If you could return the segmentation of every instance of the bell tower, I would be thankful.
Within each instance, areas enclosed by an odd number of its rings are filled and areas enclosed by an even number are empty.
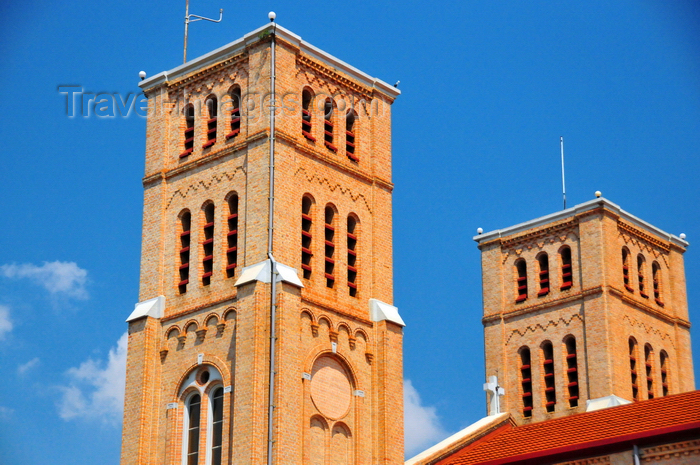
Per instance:
[[[129,337],[121,464],[231,464],[403,464],[402,320],[392,302],[391,105],[400,91],[309,44],[273,22],[203,56],[140,82],[148,101],[140,301],[128,319]]]
[[[482,256],[482,267],[486,376],[496,376],[506,393],[501,399],[501,411],[508,411],[518,423],[524,424],[582,412],[609,405],[642,400],[693,390],[694,386],[683,255],[688,245],[684,238],[671,235],[623,210],[605,198],[598,198],[565,210],[501,230],[475,236]]]

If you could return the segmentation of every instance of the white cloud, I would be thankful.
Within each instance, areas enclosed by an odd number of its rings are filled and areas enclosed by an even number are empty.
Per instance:
[[[3,406],[0,406],[0,419],[4,419],[8,418],[14,413],[14,409]]]
[[[20,376],[24,375],[30,370],[39,364],[40,360],[38,357],[36,357],[19,366],[17,371]]]
[[[45,262],[40,267],[33,264],[7,264],[0,266],[0,275],[10,278],[28,278],[42,286],[53,295],[64,295],[79,299],[88,299],[88,294],[85,288],[87,278],[87,270],[80,268],[75,262],[64,262],[57,261],[53,262]]]
[[[406,379],[404,382],[404,427],[405,449],[405,456],[409,458],[436,444],[438,442],[449,435],[442,426],[439,418],[436,413],[436,408],[422,405],[420,397],[410,380]]]
[[[117,346],[110,349],[107,362],[88,359],[77,367],[70,368],[67,372],[71,382],[66,386],[59,386],[62,396],[58,403],[59,415],[63,420],[84,419],[91,420],[98,419],[108,423],[117,423],[121,421],[123,408],[125,380],[127,341],[127,333],[124,333],[117,342]]]
[[[0,305],[0,340],[4,339],[7,333],[8,333],[13,329],[13,325],[10,319],[9,310],[7,306]]]

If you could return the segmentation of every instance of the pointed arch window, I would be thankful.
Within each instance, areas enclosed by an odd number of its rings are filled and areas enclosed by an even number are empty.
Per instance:
[[[648,399],[654,399],[654,381],[653,364],[654,360],[653,353],[653,349],[650,344],[646,344],[644,348],[645,365],[647,396]]]
[[[629,265],[629,260],[630,253],[627,248],[622,248],[622,259],[623,265],[622,269],[623,273],[623,280],[625,289],[630,292],[633,292],[633,289],[630,284]]]
[[[516,281],[517,294],[516,303],[522,302],[526,300],[528,296],[527,273],[527,267],[526,263],[524,259],[518,259],[515,264],[517,276]]]
[[[228,202],[229,214],[227,218],[227,225],[228,229],[227,236],[227,243],[226,258],[227,262],[226,269],[226,274],[228,278],[234,277],[237,264],[238,227],[238,195],[234,193],[229,195]]]
[[[358,241],[357,230],[357,220],[352,216],[348,216],[347,223],[347,259],[348,281],[349,295],[355,297],[357,296],[357,276],[358,272],[357,265],[357,245]]]
[[[178,269],[179,277],[178,288],[181,295],[186,292],[189,279],[190,246],[191,242],[191,214],[187,211],[180,214],[180,231],[178,235],[180,264]]]
[[[240,88],[236,87],[230,92],[230,95],[232,104],[231,117],[230,128],[230,132],[226,136],[227,140],[234,138],[240,133],[241,123],[241,92]]]
[[[356,136],[355,129],[356,115],[354,110],[348,110],[346,117],[346,153],[347,157],[356,162],[358,162],[359,158],[356,154]]]
[[[532,417],[533,404],[532,375],[530,350],[528,347],[524,347],[519,350],[520,362],[520,378],[522,390],[522,408],[523,416],[527,418]]]
[[[561,263],[561,290],[569,290],[572,286],[573,280],[572,259],[571,254],[571,250],[567,245],[561,249],[560,255]]]
[[[206,101],[206,105],[208,114],[207,125],[206,141],[203,145],[203,148],[207,148],[212,146],[216,143],[217,133],[218,109],[218,101],[216,96],[210,96]]]
[[[670,376],[669,375],[669,366],[670,364],[668,355],[664,349],[660,353],[661,375],[662,390],[663,396],[667,396],[670,392],[669,383]]]
[[[539,254],[537,258],[539,266],[539,287],[538,296],[543,296],[549,294],[549,265],[548,254],[544,253]]]
[[[312,241],[313,237],[312,232],[313,219],[312,214],[312,209],[313,201],[306,195],[302,200],[302,207],[301,224],[302,228],[301,235],[301,266],[303,273],[303,277],[310,280],[312,272],[312,259],[313,255],[312,248]]]
[[[328,205],[325,209],[325,226],[324,224],[325,234],[324,246],[325,254],[325,270],[326,286],[331,289],[334,285],[335,279],[334,270],[335,262],[334,258],[335,248],[335,236],[334,219],[335,213],[333,208]]]
[[[302,100],[301,123],[302,135],[307,139],[313,142],[317,140],[312,136],[312,115],[311,111],[313,99],[313,93],[308,89],[304,89],[302,93]]]
[[[664,308],[664,304],[661,298],[662,283],[661,282],[661,270],[660,266],[656,260],[652,264],[652,270],[653,288],[655,302],[660,306]]]
[[[566,368],[567,384],[569,407],[573,408],[578,406],[579,393],[577,359],[576,344],[576,340],[574,336],[569,336],[564,340],[566,351]]]
[[[334,144],[334,124],[332,120],[334,109],[333,104],[330,98],[325,101],[324,108],[324,145],[330,150],[337,153],[337,148]]]
[[[637,349],[637,341],[631,336],[628,341],[629,351],[630,366],[631,378],[632,396],[635,401],[639,400],[639,381],[638,372]]]
[[[215,208],[213,203],[208,203],[204,208],[204,216],[205,222],[203,226],[203,234],[202,251],[203,255],[202,262],[202,284],[207,287],[210,283],[213,272],[213,261],[215,216]]]
[[[638,283],[640,294],[643,298],[648,298],[648,294],[646,293],[645,274],[645,260],[643,254],[638,254],[637,259]]]
[[[545,407],[547,412],[554,412],[556,404],[556,393],[554,371],[554,364],[553,347],[551,341],[545,341],[542,345],[543,366],[545,393]]]
[[[183,158],[189,156],[193,152],[194,144],[194,136],[195,114],[194,107],[192,104],[188,104],[184,110],[185,121],[184,140],[184,150],[179,156],[179,158]]]

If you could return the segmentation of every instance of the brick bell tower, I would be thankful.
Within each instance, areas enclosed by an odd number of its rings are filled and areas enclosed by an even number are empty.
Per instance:
[[[130,318],[121,464],[213,465],[224,464],[403,464],[402,320],[392,302],[391,106],[399,91],[305,42],[291,32],[272,22],[217,50],[142,81],[141,86],[148,99],[140,300]]]
[[[474,237],[482,254],[482,266],[486,376],[497,376],[506,393],[501,399],[501,410],[510,413],[517,422],[525,424],[631,401],[638,401],[693,390],[694,386],[683,254],[689,244],[683,238],[671,235],[628,213],[602,197],[568,209],[508,228]]]

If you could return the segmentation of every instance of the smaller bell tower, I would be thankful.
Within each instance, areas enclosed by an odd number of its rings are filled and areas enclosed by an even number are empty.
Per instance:
[[[605,404],[637,401],[693,390],[695,386],[692,364],[683,254],[689,244],[683,238],[669,234],[623,210],[607,199],[599,198],[568,209],[504,229],[475,236],[482,258],[483,312],[486,376],[497,376],[506,393],[501,399],[501,410],[510,412],[518,423],[525,424],[587,411],[587,401]]]

